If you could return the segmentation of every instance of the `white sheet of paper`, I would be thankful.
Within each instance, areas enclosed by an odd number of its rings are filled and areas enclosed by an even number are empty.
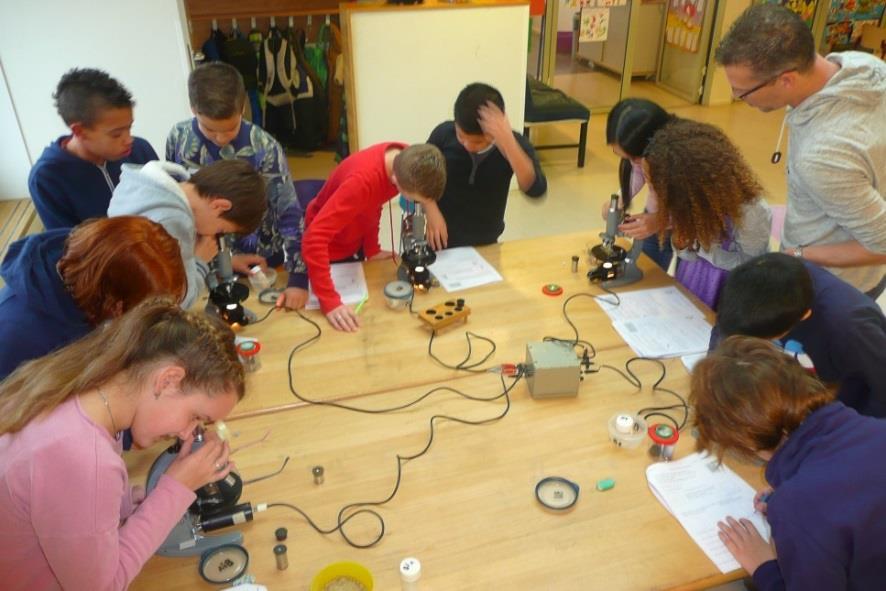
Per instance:
[[[453,292],[495,282],[502,281],[502,277],[493,266],[489,263],[472,247],[458,247],[437,252],[436,262],[428,267],[442,287],[448,292]]]
[[[707,356],[707,352],[702,353],[687,355],[682,356],[681,360],[687,371],[691,373],[693,370],[695,365],[702,359]]]
[[[620,305],[612,305],[613,297],[608,294],[595,297],[600,306],[610,317],[613,321],[624,320],[635,320],[639,318],[673,316],[683,317],[688,316],[704,317],[703,313],[675,286],[625,292],[619,292]]]
[[[633,319],[613,321],[613,326],[622,338],[640,357],[673,357],[707,351],[711,326],[703,317],[697,316],[682,317],[671,316],[667,317],[642,317]]]
[[[652,491],[667,510],[676,517],[682,526],[696,543],[723,573],[738,569],[739,565],[719,539],[717,523],[732,515],[735,519],[748,518],[767,541],[770,535],[768,523],[762,515],[755,512],[753,507],[754,489],[725,465],[717,466],[716,458],[705,454],[695,453],[675,462],[659,462],[651,465],[646,469],[647,481]]]
[[[362,262],[348,262],[331,265],[331,275],[335,288],[344,304],[355,305],[368,295],[368,290],[363,269]],[[312,289],[309,288],[309,298],[305,309],[320,309],[319,302]]]

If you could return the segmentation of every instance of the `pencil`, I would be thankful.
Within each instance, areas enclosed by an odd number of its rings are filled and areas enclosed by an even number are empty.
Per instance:
[[[368,300],[368,294],[366,294],[358,303],[355,308],[355,314],[359,314],[361,311],[363,307]]]

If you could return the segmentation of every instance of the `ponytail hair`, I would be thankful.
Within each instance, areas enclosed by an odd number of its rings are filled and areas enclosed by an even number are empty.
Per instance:
[[[186,371],[181,386],[184,392],[198,388],[213,397],[234,390],[240,400],[244,394],[244,371],[236,353],[233,333],[229,327],[203,314],[185,311],[169,298],[153,298],[145,301],[108,325],[71,344],[44,357],[23,364],[0,384],[0,435],[17,432],[38,416],[51,411],[70,397],[103,385],[122,373],[133,387],[146,378],[155,365],[162,362],[171,362],[179,365]]]

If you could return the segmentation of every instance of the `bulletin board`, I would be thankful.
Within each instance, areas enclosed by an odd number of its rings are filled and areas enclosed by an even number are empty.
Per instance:
[[[440,9],[395,7],[385,9],[348,11],[348,5],[342,5],[342,19],[346,37],[346,64],[351,66],[346,78],[351,151],[383,141],[425,142],[436,124],[452,119],[453,104],[459,91],[469,83],[480,81],[496,87],[503,95],[509,120],[513,129],[521,131],[523,123],[527,64],[526,32],[530,8],[527,4],[455,6]]]

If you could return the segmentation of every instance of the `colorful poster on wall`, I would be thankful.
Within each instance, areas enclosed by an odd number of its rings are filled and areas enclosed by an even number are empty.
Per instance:
[[[831,0],[827,21],[829,23],[852,20],[874,20],[878,21],[882,18],[886,4],[883,0]]]
[[[581,10],[580,31],[579,40],[582,42],[591,42],[606,41],[608,34],[610,10],[607,6],[602,8],[585,8]]]
[[[668,44],[689,52],[694,53],[698,51],[702,24],[704,20],[705,0],[669,0],[666,30],[666,40]]]
[[[813,23],[816,6],[816,0],[766,0],[767,3],[779,5],[784,7],[799,15],[811,29]]]
[[[863,25],[869,23],[878,24],[882,18],[886,7],[886,0],[830,0],[827,20],[820,50],[825,53],[836,50],[852,49],[860,39]]]

